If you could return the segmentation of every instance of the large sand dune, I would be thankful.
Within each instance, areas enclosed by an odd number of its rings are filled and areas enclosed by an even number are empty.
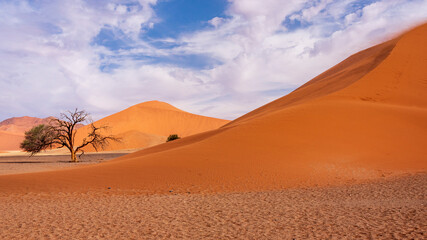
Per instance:
[[[8,176],[0,176],[0,191],[4,193],[12,191],[70,191],[109,190],[158,192],[215,191],[243,191],[276,189],[301,186],[345,183],[407,172],[425,171],[427,167],[427,149],[426,145],[427,123],[427,25],[423,25],[393,40],[356,54],[286,96],[245,115],[221,128],[143,150],[102,164],[70,170]]]
[[[121,139],[120,142],[112,142],[103,150],[112,151],[110,150],[133,149],[142,148],[164,143],[170,134],[177,134],[181,137],[185,137],[194,134],[219,128],[230,121],[192,114],[181,110],[167,103],[158,101],[150,101],[135,105],[122,111],[106,117],[93,123],[97,126],[109,126],[109,130],[107,134],[111,134]],[[85,126],[78,130],[76,138],[81,140],[87,133],[89,127]],[[84,151],[94,151],[93,147],[89,146]]]

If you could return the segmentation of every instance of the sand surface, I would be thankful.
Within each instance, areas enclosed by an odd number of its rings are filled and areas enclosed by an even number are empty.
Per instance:
[[[0,122],[0,151],[3,150],[9,151],[12,150],[19,150],[20,143],[24,140],[24,133],[30,129],[34,126],[41,124],[47,124],[53,117],[44,118],[44,119],[33,117],[23,116],[25,117],[15,117],[4,120]]]
[[[109,131],[103,132],[106,134],[111,134],[122,139],[120,142],[112,142],[104,149],[107,151],[112,151],[124,149],[133,149],[144,148],[160,144],[166,142],[167,137],[172,134],[177,134],[181,137],[185,137],[191,135],[211,130],[216,129],[230,122],[231,121],[221,119],[192,114],[179,109],[167,103],[159,101],[148,101],[130,107],[124,110],[106,117],[95,122],[96,126],[106,125],[110,127]],[[77,143],[87,135],[88,127],[83,127],[77,131],[76,138]],[[90,145],[84,148],[85,152],[96,151]]]
[[[126,153],[89,153],[79,156],[79,163],[70,163],[70,155],[68,154],[37,155],[30,157],[28,153],[0,153],[0,175],[24,173],[37,172],[50,171],[65,168],[74,167],[91,164],[95,164],[107,161],[128,154]]]
[[[30,129],[34,126],[41,124],[48,124],[53,118],[54,117],[42,118],[44,119],[33,117],[23,116],[25,117],[15,117],[4,120],[0,122],[0,131],[8,132],[10,133],[23,135],[25,131],[29,130]]]
[[[24,140],[24,134],[19,134],[11,133],[3,131],[0,131],[0,150],[5,151],[14,150],[18,150],[21,142]]]
[[[0,239],[425,239],[427,231],[427,173],[394,178],[390,178],[362,184],[323,188],[307,188],[257,192],[210,194],[205,195],[188,193],[180,194],[171,193],[160,195],[127,194],[113,189],[95,193],[70,193],[1,195],[0,200]]]

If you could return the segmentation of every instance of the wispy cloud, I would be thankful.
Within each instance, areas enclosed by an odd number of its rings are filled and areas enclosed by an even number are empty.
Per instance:
[[[53,115],[60,111],[78,106],[94,113],[96,119],[142,101],[157,99],[169,102],[186,110],[202,114],[232,119],[287,93],[353,53],[380,42],[404,30],[427,20],[427,0],[385,0],[345,1],[322,0],[314,1],[248,0],[216,1],[222,6],[202,15],[210,19],[196,18],[188,22],[173,25],[178,30],[170,34],[153,34],[160,29],[168,32],[167,24],[156,6],[170,2],[152,0],[128,1],[23,1],[0,1],[0,109],[0,119],[21,115],[44,116]],[[187,3],[184,13],[192,7]],[[172,14],[180,14],[179,8]],[[180,1],[174,0],[177,7]]]

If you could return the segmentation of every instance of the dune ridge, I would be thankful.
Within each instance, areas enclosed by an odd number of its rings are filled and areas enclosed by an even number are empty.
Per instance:
[[[177,134],[181,137],[185,137],[191,135],[219,128],[229,122],[228,120],[207,117],[194,114],[183,111],[167,103],[159,101],[149,101],[138,104],[94,122],[98,126],[109,126],[109,129],[103,134],[111,134],[120,138],[121,142],[111,142],[104,150],[109,151],[127,149],[134,149],[148,147],[165,142],[167,137],[171,134]],[[83,127],[76,133],[76,139],[80,140],[87,135],[88,127]],[[87,146],[84,150],[90,152],[96,151],[91,146]]]
[[[298,88],[289,94],[263,106],[251,112],[240,117],[231,123],[229,124],[237,124],[248,119],[267,113],[281,109],[289,106],[298,104],[331,94],[347,87],[359,80],[379,65],[391,52],[400,38],[396,38],[386,42],[362,51],[351,56]]]
[[[427,51],[427,25],[422,25],[395,39],[356,54],[332,68],[288,95],[247,114],[221,128],[150,148],[98,165],[53,172],[0,176],[0,188],[1,192],[20,191],[83,191],[96,190],[105,191],[107,187],[121,191],[164,192],[171,190],[175,192],[245,191],[268,190],[307,186],[347,183],[379,178],[409,172],[425,172],[427,166],[425,140],[427,133],[427,71],[426,67]]]
[[[7,132],[15,134],[19,134],[23,135],[25,131],[29,130],[32,127],[39,124],[47,124],[54,117],[41,118],[31,117],[26,116],[22,117],[15,117],[7,119],[1,122],[0,123],[0,131]]]

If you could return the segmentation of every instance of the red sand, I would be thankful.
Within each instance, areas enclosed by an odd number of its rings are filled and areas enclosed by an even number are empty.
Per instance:
[[[52,117],[41,119],[40,118],[24,116],[25,117],[18,117],[10,118],[0,122],[0,151],[13,151],[20,150],[19,147],[24,138],[24,133],[33,127],[39,124],[47,124]]]
[[[106,125],[110,127],[108,134],[112,134],[122,139],[121,142],[111,142],[105,150],[110,151],[125,149],[134,149],[152,146],[164,143],[170,134],[178,134],[181,138],[198,133],[216,129],[231,121],[192,114],[178,109],[167,103],[158,101],[150,101],[135,105],[115,114],[109,116],[95,122],[95,126]],[[76,139],[82,139],[87,135],[88,127],[82,127],[76,135]],[[88,146],[84,151],[95,151],[92,147]]]
[[[233,191],[265,190],[314,185],[335,184],[358,181],[407,172],[425,171],[427,166],[427,151],[425,138],[427,134],[427,44],[427,25],[423,25],[396,39],[356,54],[286,96],[245,115],[222,128],[144,150],[98,165],[53,172],[0,176],[0,192],[79,191],[104,190],[108,187],[118,191],[129,191],[166,192],[172,188],[174,192]]]
[[[0,151],[5,151],[18,150],[21,142],[23,141],[24,137],[24,136],[20,134],[16,134],[5,132],[0,131]]]
[[[6,197],[0,197],[0,239],[176,239],[202,239],[206,240],[229,239],[328,239],[332,240],[355,239],[425,239],[427,218],[427,209],[425,205],[427,198],[425,187],[427,183],[427,174],[385,179],[364,184],[339,186],[330,188],[288,189],[282,191],[241,193],[195,194],[189,193],[179,194],[171,193],[159,195],[131,194],[116,194],[106,191],[102,194],[71,193],[35,194],[17,195],[11,194]]]
[[[151,101],[135,105],[129,108],[95,122],[96,125],[108,125],[110,129],[109,133],[121,138],[121,143],[112,142],[105,150],[110,151],[126,149],[132,149],[145,148],[165,142],[167,137],[171,134],[177,134],[181,137],[183,137],[210,130],[216,129],[231,121],[197,115],[182,111],[166,103],[158,101]],[[0,151],[17,151],[21,150],[19,147],[24,138],[24,132],[39,124],[48,124],[52,117],[42,119],[38,118],[25,116],[12,118],[0,122]],[[82,127],[77,134],[77,139],[82,139],[89,127]],[[84,151],[91,152],[95,151],[92,147],[88,146]]]
[[[0,131],[16,134],[24,134],[24,132],[28,130],[34,126],[40,124],[46,124],[54,117],[42,118],[44,119],[33,117],[23,116],[25,117],[16,117],[7,119],[1,122],[0,123]]]

